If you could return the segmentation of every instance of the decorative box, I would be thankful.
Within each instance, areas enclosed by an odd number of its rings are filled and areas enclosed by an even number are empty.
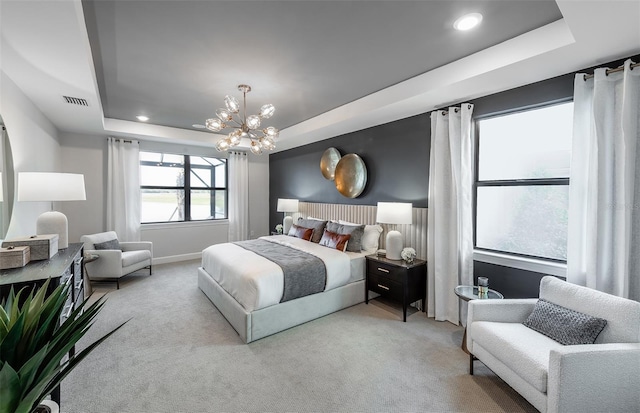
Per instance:
[[[30,260],[30,246],[19,246],[21,247],[0,248],[0,270],[24,267]]]
[[[15,238],[10,240],[6,240],[1,244],[5,248],[11,246],[17,247],[20,246],[30,246],[30,257],[31,261],[51,259],[58,251],[58,241],[59,237],[58,234],[44,234],[42,235],[36,235],[28,237]]]

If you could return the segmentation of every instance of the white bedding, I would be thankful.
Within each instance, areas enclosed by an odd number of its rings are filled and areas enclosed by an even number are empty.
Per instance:
[[[284,280],[281,267],[269,260],[261,256],[232,243],[211,245],[202,252],[202,265],[205,271],[226,291],[232,296],[249,312],[273,305],[278,304],[283,296]],[[325,264],[327,272],[325,291],[333,289],[364,278],[365,257],[368,253],[342,252],[297,238],[284,235],[260,237],[265,240],[290,246],[314,255],[321,259]]]

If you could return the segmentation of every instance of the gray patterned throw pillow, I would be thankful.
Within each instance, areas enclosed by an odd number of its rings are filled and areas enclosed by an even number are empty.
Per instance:
[[[107,241],[100,243],[95,243],[93,247],[97,250],[120,250],[121,248],[118,239],[115,239]]]
[[[523,324],[528,327],[564,345],[593,344],[597,337],[607,324],[606,320],[575,311],[550,302],[543,299],[539,299],[535,306],[534,310]]]
[[[309,228],[313,229],[313,233],[312,237],[310,241],[315,243],[319,243],[322,237],[325,226],[327,221],[318,220],[314,219],[307,219],[299,218],[296,224],[297,225],[305,228]]]
[[[328,222],[326,226],[326,230],[339,234],[349,234],[350,236],[349,242],[346,249],[347,251],[356,252],[361,252],[362,248],[362,240],[364,233],[365,225],[358,225],[356,226],[341,224],[333,222]]]

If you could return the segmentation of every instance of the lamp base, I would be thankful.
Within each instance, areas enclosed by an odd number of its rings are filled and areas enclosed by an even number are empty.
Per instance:
[[[58,234],[58,249],[64,249],[68,247],[68,222],[67,218],[63,213],[55,211],[50,211],[42,214],[37,218],[36,227],[36,235],[51,234]]]
[[[386,258],[393,260],[401,260],[401,252],[403,248],[403,241],[402,234],[396,230],[392,230],[387,233],[386,240]]]
[[[284,235],[288,235],[288,233],[293,224],[293,220],[292,216],[285,216],[283,220],[283,233]]]

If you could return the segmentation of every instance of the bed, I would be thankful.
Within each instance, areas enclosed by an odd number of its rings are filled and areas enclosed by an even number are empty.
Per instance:
[[[365,256],[374,252],[382,229],[376,225],[367,225],[367,238],[362,234],[364,248],[349,248],[353,251],[343,251],[321,245],[316,234],[315,242],[287,235],[274,235],[247,242],[262,244],[268,247],[293,249],[320,259],[326,268],[325,281],[321,291],[296,298],[285,300],[287,294],[282,267],[251,248],[253,244],[229,243],[212,245],[204,250],[202,256],[202,266],[198,268],[198,284],[201,289],[238,333],[244,342],[248,343],[362,302],[365,297]],[[300,223],[309,225],[308,221]]]

